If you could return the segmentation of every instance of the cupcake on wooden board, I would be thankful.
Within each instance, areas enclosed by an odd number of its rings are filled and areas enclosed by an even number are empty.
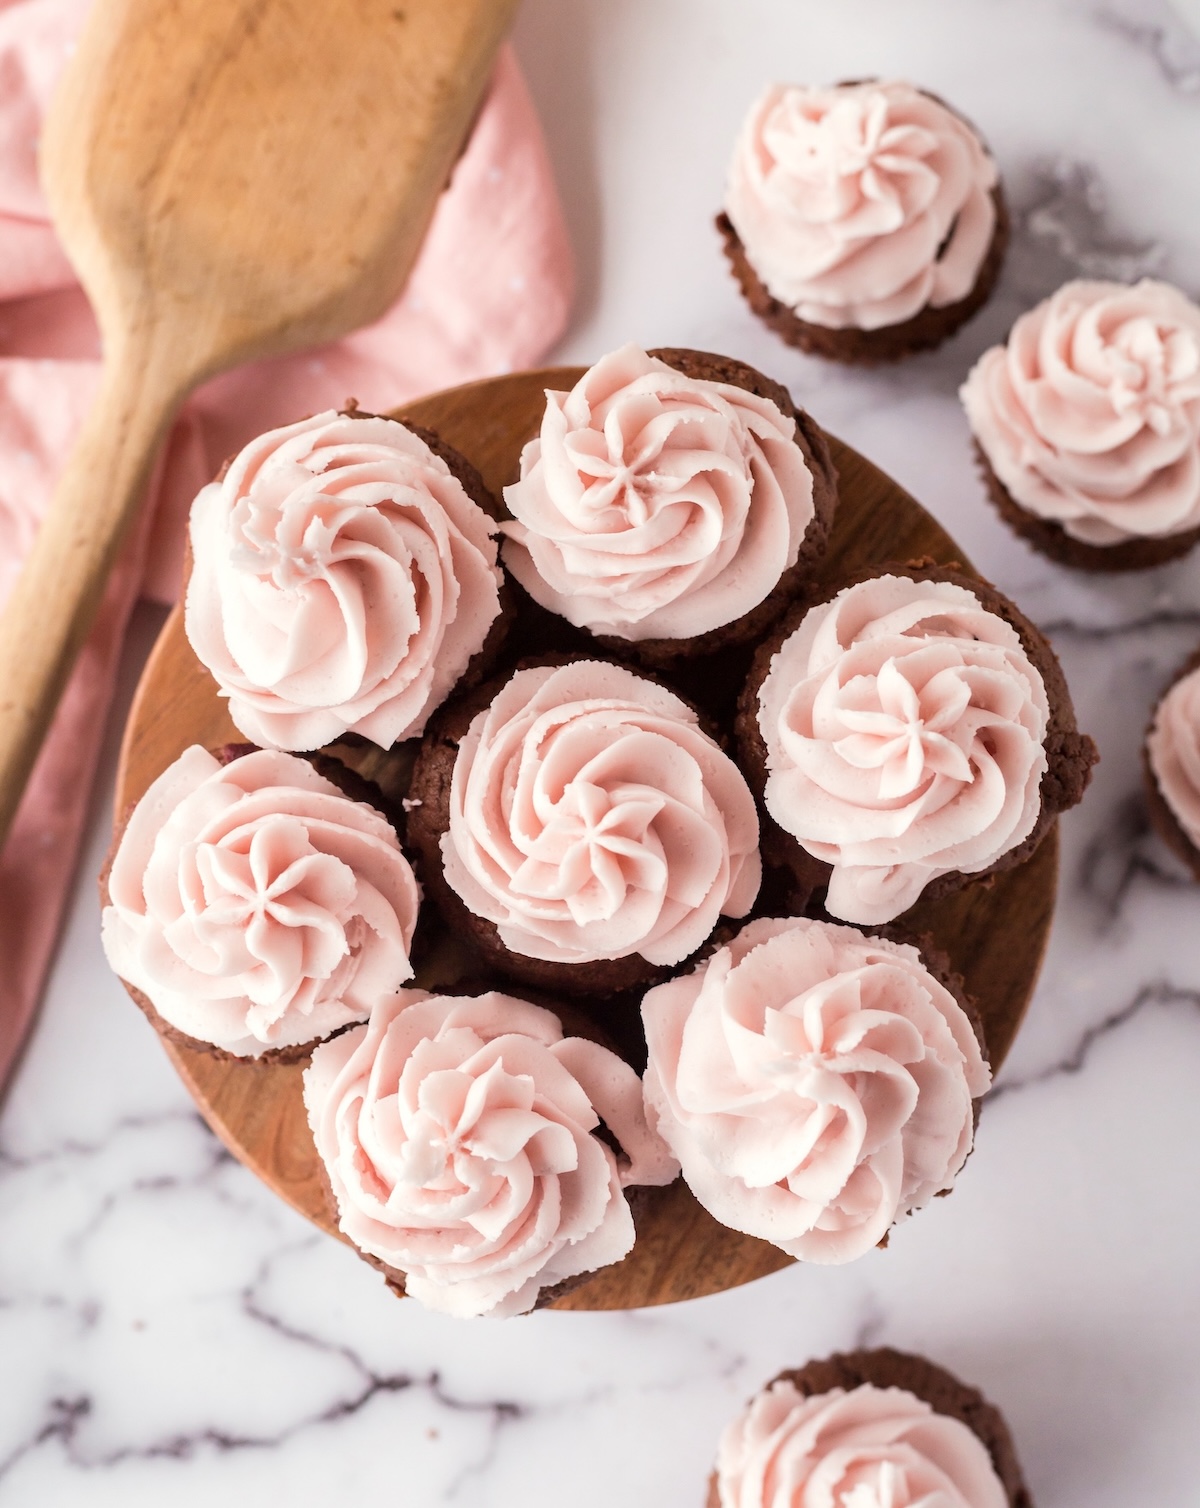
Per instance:
[[[218,683],[236,727],[257,744],[297,751],[313,750],[351,732],[384,747],[420,735],[430,714],[464,678],[480,679],[504,631],[495,517],[498,509],[472,465],[433,435],[375,415],[330,412],[260,435],[232,460],[222,478],[203,489],[192,506],[185,625],[191,646]]]
[[[1097,572],[1151,567],[1187,553],[1200,539],[1200,309],[1172,285],[1147,279],[1133,286],[1099,281],[1071,281],[1016,322],[1006,344],[986,351],[960,390],[989,495],[1005,522],[1037,550],[1064,564]]]
[[[823,434],[780,385],[731,358],[684,350],[645,351],[630,344],[592,366],[569,393],[549,392],[538,435],[523,447],[519,480],[504,491],[513,520],[504,524],[503,563],[534,601],[597,638],[601,645],[650,665],[664,665],[755,640],[792,600],[809,587],[827,542],[836,502],[835,474]]]
[[[413,976],[410,954],[421,892],[391,823],[369,800],[350,798],[340,786],[371,796],[375,789],[330,761],[320,761],[341,785],[303,759],[281,751],[229,749],[217,755],[192,745],[152,784],[127,817],[102,880],[102,940],[109,963],[161,1034],[191,1046],[206,1045],[216,1056],[283,1059],[301,1057],[312,1044],[365,1017]]]
[[[939,345],[977,311],[993,291],[1007,243],[1007,216],[995,162],[973,127],[937,98],[902,81],[866,80],[825,87],[773,84],[756,100],[743,125],[730,166],[724,210],[717,221],[734,274],[752,310],[789,343],[816,355],[851,363],[875,364]]]
[[[366,1258],[382,1268],[392,1285],[431,1309],[457,1316],[505,1316],[527,1312],[599,1268],[620,1261],[633,1247],[635,1230],[626,1191],[635,1186],[669,1184],[679,1167],[644,1119],[639,1078],[616,1054],[584,1037],[566,1036],[555,1013],[495,991],[474,998],[439,996],[408,989],[379,1002],[368,1021],[317,1048],[304,1078],[304,1097],[312,1133],[337,1208],[339,1227]]]
[[[789,867],[805,885],[827,884],[826,909],[841,920],[870,925],[891,922],[921,898],[938,898],[981,876],[1015,866],[1030,856],[1062,812],[1079,803],[1098,755],[1090,738],[1078,733],[1066,681],[1047,641],[996,588],[951,569],[922,564],[880,568],[782,625],[760,650],[741,702],[738,724],[742,766],[770,816],[763,844],[768,857]]]
[[[422,743],[409,792],[407,836],[429,891],[456,932],[467,934],[492,968],[509,977],[569,994],[601,996],[653,982],[701,947],[722,917],[742,918],[754,903],[761,879],[756,804],[743,776],[686,703],[664,687],[622,666],[596,659],[528,666],[444,709]]]
[[[802,917],[755,919],[694,969],[648,991],[641,1006],[650,1058],[644,1080],[648,1119],[681,1163],[683,1176],[699,1203],[725,1226],[768,1241],[800,1260],[831,1264],[853,1261],[884,1240],[893,1224],[951,1188],[972,1147],[976,1105],[991,1080],[972,1009],[948,974],[938,978],[914,946],[865,935],[856,929]]]
[[[1144,743],[1143,766],[1148,808],[1155,830],[1200,881],[1200,652],[1188,660],[1169,685],[1156,706]]]
[[[934,1508],[1032,1508],[1008,1427],[999,1411],[977,1391],[922,1356],[881,1348],[834,1355],[778,1376],[753,1399],[722,1435],[707,1508]]]

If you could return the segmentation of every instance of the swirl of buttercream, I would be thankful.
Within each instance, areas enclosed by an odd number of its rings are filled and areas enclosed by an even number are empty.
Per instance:
[[[839,1387],[807,1397],[787,1378],[776,1381],[753,1399],[743,1414],[726,1429],[719,1448],[717,1474],[720,1508],[932,1508],[1008,1508],[1008,1496],[984,1442],[961,1419],[938,1412],[907,1389],[865,1383],[849,1391]]]
[[[150,786],[129,817],[111,865],[101,928],[104,948],[113,970],[147,997],[160,1016],[179,1031],[238,1056],[257,1057],[265,1051],[307,1043],[366,1018],[373,1004],[412,976],[409,952],[420,901],[420,890],[390,823],[372,807],[348,798],[304,760],[276,751],[255,751],[224,765],[200,746],[191,746]]]
[[[1158,705],[1146,743],[1147,757],[1153,777],[1169,809],[1193,846],[1200,849],[1200,669],[1194,669],[1178,679],[1167,691]]]
[[[797,1259],[838,1264],[858,1258],[881,1240],[891,1226],[953,1184],[973,1144],[973,1099],[985,1092],[991,1078],[969,1019],[951,993],[926,969],[916,948],[869,936],[849,927],[800,918],[756,919],[693,971],[649,990],[641,1006],[650,1056],[644,1082],[648,1117],[681,1163],[683,1176],[699,1202],[725,1226],[771,1242]]]
[[[500,609],[495,525],[421,437],[391,419],[328,412],[257,437],[236,456],[223,479],[202,488],[193,505],[190,524],[192,568],[186,595],[186,632],[196,654],[217,680],[236,726],[255,743],[297,750],[316,749],[351,730],[383,746],[417,735],[481,648]]]
[[[758,724],[767,752],[766,808],[775,821],[816,858],[833,866],[826,906],[842,920],[876,925],[891,920],[914,903],[927,883],[945,873],[984,871],[1031,834],[1040,814],[1049,708],[1045,685],[1012,626],[957,584],[884,575],[851,586],[809,612],[773,658],[758,697]]]
[[[964,299],[974,286],[996,229],[996,166],[973,129],[939,101],[903,82],[872,81],[825,88],[777,85],[768,88],[750,110],[739,136],[729,172],[725,208],[749,261],[768,291],[805,321],[826,327],[871,330],[902,323],[927,306],[944,307]]]
[[[993,472],[1019,506],[1060,526],[1070,537],[1097,547],[1173,535],[1200,527],[1200,309],[1169,283],[1145,279],[1133,286],[1099,281],[1072,281],[1016,321],[1006,344],[984,352],[960,392],[972,431]]]
[[[656,965],[676,964],[704,942],[720,915],[743,917],[753,903],[761,878],[756,807],[741,772],[701,728],[695,713],[674,694],[622,667],[597,660],[518,671],[471,724],[460,744],[452,775],[449,824],[440,841],[446,881],[473,913],[494,923],[506,948],[527,957],[575,964],[636,954]]]
[[[579,627],[632,641],[689,638],[729,624],[763,601],[793,565],[814,514],[813,478],[797,441],[795,421],[771,401],[731,384],[687,376],[630,344],[592,366],[569,393],[549,391],[539,434],[522,451],[520,480],[504,491],[515,521],[504,524],[503,562],[536,601]]]
[[[334,1190],[341,1230],[363,1251],[405,1274],[406,1292],[428,1308],[459,1316],[505,1316],[529,1311],[543,1289],[620,1260],[634,1245],[634,1225],[623,1189],[633,1184],[666,1185],[678,1174],[677,1164],[645,1122],[638,1076],[619,1057],[590,1040],[564,1036],[559,1020],[547,1010],[494,991],[475,998],[442,997],[410,989],[377,1003],[368,1022],[318,1047],[305,1074],[304,1095],[313,1138]],[[602,1120],[619,1147],[618,1155],[596,1132]]]

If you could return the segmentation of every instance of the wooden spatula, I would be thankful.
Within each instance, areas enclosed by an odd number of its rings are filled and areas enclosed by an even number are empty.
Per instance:
[[[202,379],[237,363],[329,340],[381,314],[399,292],[478,103],[518,0],[97,0],[48,118],[42,146],[42,170],[56,225],[95,310],[103,338],[104,372],[98,397],[0,622],[0,838],[4,838],[71,665],[92,621],[110,567],[142,496],[156,449],[183,398]]]

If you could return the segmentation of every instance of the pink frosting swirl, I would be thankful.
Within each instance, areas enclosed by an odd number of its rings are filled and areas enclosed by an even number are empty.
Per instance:
[[[761,882],[757,816],[752,796],[738,768],[700,727],[695,713],[675,695],[619,666],[595,660],[518,671],[472,724],[460,744],[452,778],[449,826],[441,841],[446,880],[473,913],[494,922],[505,946],[516,954],[559,962],[582,963],[639,954],[655,965],[676,964],[702,944],[721,915],[745,916]]]
[[[924,967],[918,950],[842,926],[802,918],[756,919],[690,974],[670,980],[645,994],[642,1011],[650,1057],[644,1081],[648,1117],[682,1165],[683,1176],[699,1202],[720,1222],[810,1262],[843,1264],[875,1247],[893,1224],[953,1184],[973,1145],[973,1100],[986,1090],[991,1078],[969,1019],[957,1001]]]
[[[193,505],[190,527],[192,570],[186,597],[186,630],[195,653],[217,680],[236,726],[255,743],[300,750],[319,748],[352,730],[384,747],[418,734],[481,647],[500,608],[495,525],[423,440],[395,420],[328,413],[261,435],[238,454],[223,480],[203,488]]]
[[[1045,686],[1012,625],[983,607],[969,590],[951,583],[882,575],[854,585],[810,611],[774,657],[759,693],[758,724],[767,749],[766,807],[774,820],[816,858],[833,866],[826,907],[834,917],[873,925],[890,921],[914,903],[927,883],[944,873],[983,871],[1027,838],[1038,821],[1049,709]]]
[[[719,1448],[717,1476],[721,1508],[915,1508],[1008,1508],[1008,1497],[984,1442],[962,1420],[940,1413],[906,1389],[864,1384],[850,1391],[839,1388],[807,1397],[788,1379],[780,1379],[759,1394],[725,1432]]]
[[[991,191],[998,181],[995,165],[972,128],[938,101],[903,82],[866,82],[827,88],[774,85],[753,106],[742,128],[730,168],[725,207],[751,264],[770,293],[808,323],[871,330],[902,323],[928,305],[941,307],[959,302],[972,290],[994,234],[997,215]]]
[[[1154,779],[1169,808],[1191,843],[1200,849],[1200,668],[1183,676],[1170,687],[1158,705],[1147,741],[1147,756]]]
[[[634,1245],[634,1225],[623,1190],[632,1184],[669,1184],[679,1171],[668,1150],[646,1127],[637,1075],[622,1060],[590,1040],[566,1036],[552,1012],[499,993],[455,999],[412,990],[379,1002],[367,1024],[318,1047],[305,1074],[304,1095],[313,1137],[337,1199],[340,1227],[360,1249],[405,1274],[407,1293],[429,1308],[458,1316],[505,1316],[531,1310],[541,1290],[622,1259]],[[596,1133],[601,1121],[620,1145],[619,1156]]]
[[[371,807],[348,798],[304,760],[277,751],[257,751],[223,766],[201,746],[191,746],[147,789],[129,819],[112,862],[102,923],[103,948],[114,971],[146,996],[163,1019],[187,1035],[241,1057],[306,1043],[366,1017],[374,1004],[412,976],[409,952],[420,900],[419,888],[390,823]]]
[[[504,492],[515,522],[504,524],[503,562],[536,601],[580,627],[632,641],[687,638],[727,625],[763,601],[797,559],[801,543],[814,516],[813,479],[795,437],[795,422],[774,403],[731,384],[688,377],[630,344],[592,366],[569,393],[549,391],[540,432],[522,451],[520,480]]]
[[[970,426],[993,471],[1016,503],[1088,545],[1106,546],[1141,537],[1164,537],[1200,527],[1200,309],[1171,285],[1146,279],[1133,286],[1107,282],[1072,281],[1016,321],[1007,343],[984,352],[960,392]]]

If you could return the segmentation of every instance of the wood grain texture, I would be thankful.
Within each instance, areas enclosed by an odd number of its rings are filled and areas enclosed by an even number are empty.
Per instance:
[[[55,224],[96,313],[103,338],[105,369],[98,397],[0,621],[0,842],[5,834],[67,676],[95,615],[113,561],[144,494],[153,457],[181,401],[201,379],[241,362],[327,341],[380,315],[399,293],[482,94],[517,0],[214,0],[96,0],[47,118],[40,162]]]
[[[1006,1056],[1029,1001],[1047,942],[1056,889],[1058,845],[1055,830],[1030,861],[988,883],[973,885],[944,901],[916,906],[905,920],[934,935],[979,1004],[993,1068]],[[710,1218],[680,1180],[669,1189],[647,1191],[634,1252],[554,1304],[563,1309],[610,1309],[649,1305],[702,1296],[761,1277],[792,1261],[770,1244],[729,1231]],[[231,1150],[286,1201],[336,1236],[303,1112],[300,1067],[219,1061],[200,1049],[166,1048],[208,1122]],[[212,747],[239,737],[210,677],[190,652],[176,608],[146,666],[126,731],[118,774],[117,811],[121,813],[193,741]],[[902,489],[852,449],[831,441],[840,476],[841,500],[824,576],[830,583],[864,565],[926,556],[971,568],[953,541]],[[580,375],[579,369],[549,369],[469,385],[424,399],[398,414],[435,430],[475,463],[494,492],[515,478],[521,444],[537,430],[545,387],[566,388]],[[404,768],[392,755],[346,747],[338,754],[401,796]]]

